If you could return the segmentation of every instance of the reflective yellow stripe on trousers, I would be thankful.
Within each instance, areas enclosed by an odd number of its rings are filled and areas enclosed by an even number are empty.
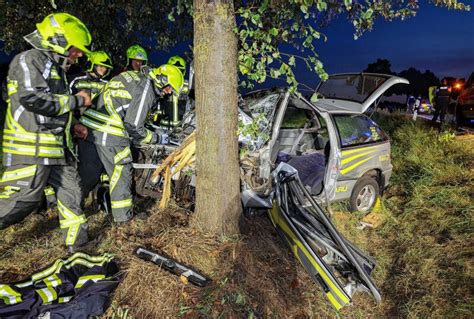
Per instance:
[[[86,222],[85,215],[76,215],[70,210],[58,199],[58,209],[63,219],[60,220],[60,228],[65,229],[63,228],[68,228],[67,232],[66,241],[66,245],[74,245],[80,228],[80,225]]]
[[[125,147],[125,148],[114,156],[114,164],[116,164],[118,163],[131,154],[130,148],[129,147]]]
[[[111,201],[111,205],[112,209],[116,208],[123,208],[132,206],[133,204],[132,198],[129,198],[127,199],[115,201]]]

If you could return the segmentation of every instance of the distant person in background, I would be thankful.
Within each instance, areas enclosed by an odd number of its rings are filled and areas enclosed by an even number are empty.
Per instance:
[[[431,104],[430,111],[431,112],[433,112],[435,108],[436,100],[435,102],[436,96],[436,91],[437,87],[435,86],[430,86],[428,92],[429,92],[428,97],[429,95],[429,103]]]
[[[447,79],[443,79],[441,84],[436,91],[435,97],[436,105],[435,112],[433,116],[432,121],[434,123],[436,123],[439,115],[440,118],[440,122],[442,127],[445,117],[450,98],[451,90],[447,83]]]
[[[419,113],[419,108],[420,108],[422,103],[422,99],[421,95],[418,95],[418,96],[415,101],[414,110],[414,111],[418,111]]]
[[[412,95],[410,95],[407,101],[407,112],[408,114],[412,114],[414,109],[414,107],[416,100],[414,96]]]

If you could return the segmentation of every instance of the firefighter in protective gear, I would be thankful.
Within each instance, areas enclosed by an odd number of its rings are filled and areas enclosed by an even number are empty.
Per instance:
[[[103,79],[108,76],[113,68],[112,60],[108,54],[103,51],[95,51],[88,55],[87,71],[84,73],[77,76],[70,81],[69,87],[71,94],[75,94],[81,90],[86,90],[90,92],[92,100],[102,91],[107,81]]]
[[[176,66],[182,73],[184,78],[185,74],[186,76],[186,62],[182,57],[175,55],[177,56],[174,56],[170,57],[167,63],[168,64]]]
[[[167,144],[167,134],[160,135],[145,128],[145,121],[148,113],[155,104],[157,100],[167,94],[180,91],[183,84],[183,76],[179,69],[171,65],[166,65],[144,72],[125,71],[111,79],[104,91],[100,96],[94,109],[88,108],[79,121],[89,130],[86,140],[80,142],[79,147],[80,159],[79,172],[82,178],[84,195],[88,194],[99,181],[102,165],[109,177],[109,190],[111,201],[112,214],[116,222],[124,222],[132,218],[132,160],[130,144]]]
[[[162,103],[161,104],[163,113],[160,121],[160,125],[164,126],[173,127],[180,125],[180,119],[186,111],[185,103],[180,103],[180,100],[186,102],[184,95],[187,95],[189,92],[189,83],[185,80],[182,88],[179,94],[175,93]],[[186,73],[186,61],[181,57],[176,55],[169,58],[167,64],[176,66],[180,70],[184,76]]]
[[[24,38],[35,48],[18,54],[11,62],[8,77],[8,86],[9,102],[3,136],[3,163],[6,169],[1,178],[0,187],[4,190],[0,194],[0,229],[21,221],[35,209],[43,196],[43,190],[48,184],[52,186],[57,196],[60,224],[68,249],[73,250],[87,241],[86,218],[80,208],[80,191],[79,178],[74,161],[71,131],[72,112],[75,108],[91,105],[90,96],[84,92],[73,95],[69,95],[65,72],[79,58],[90,51],[86,48],[91,42],[91,36],[86,26],[77,18],[66,13],[49,14],[41,23],[36,24],[37,30]]]
[[[144,48],[138,45],[133,45],[127,49],[127,66],[126,70],[139,72],[142,66],[146,65],[148,60],[147,53]]]
[[[78,75],[71,79],[70,80],[69,88],[70,94],[77,94],[79,91],[84,90],[90,94],[92,100],[94,100],[104,88],[107,81],[102,78],[107,76],[113,68],[112,60],[108,54],[103,51],[95,51],[97,52],[92,52],[88,55],[87,72]],[[56,196],[54,190],[51,186],[47,186],[44,191],[46,198],[46,206],[51,209],[57,207]],[[74,125],[74,136],[83,140],[88,131]],[[74,111],[74,117],[78,120],[85,108],[76,108]]]

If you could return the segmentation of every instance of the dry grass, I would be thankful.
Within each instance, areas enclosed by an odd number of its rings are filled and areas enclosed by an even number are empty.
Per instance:
[[[262,218],[241,221],[241,235],[235,238],[216,237],[189,226],[187,212],[176,208],[158,211],[154,202],[143,201],[140,206],[151,215],[146,221],[135,220],[128,224],[116,226],[102,212],[88,217],[92,242],[86,250],[96,253],[110,252],[115,254],[122,270],[121,281],[113,297],[113,304],[103,318],[290,318],[374,318],[396,317],[419,318],[472,318],[474,304],[472,286],[474,273],[473,256],[474,140],[466,137],[460,139],[440,138],[436,132],[401,123],[397,118],[387,118],[385,124],[393,139],[394,176],[377,215],[382,226],[361,231],[356,228],[363,216],[349,213],[339,204],[333,219],[342,233],[376,258],[378,262],[373,278],[382,290],[383,303],[377,307],[367,295],[358,295],[354,301],[354,306],[345,308],[339,313],[333,310],[318,285],[313,283],[278,237],[268,219]],[[65,257],[56,216],[31,215],[23,222],[0,232],[0,282],[9,282],[23,278],[57,258]],[[133,256],[132,252],[140,245],[165,253],[211,277],[214,281],[207,288],[197,288],[158,268]]]

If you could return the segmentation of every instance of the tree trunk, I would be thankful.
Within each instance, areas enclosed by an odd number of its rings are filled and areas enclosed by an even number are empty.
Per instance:
[[[239,164],[238,155],[237,126],[237,39],[232,29],[236,26],[233,1],[229,0],[194,0],[194,59],[196,75],[195,81],[197,123],[196,160],[197,187],[196,192],[196,210],[193,222],[208,231],[218,234],[224,234],[229,235],[238,233],[238,220],[241,213]]]

